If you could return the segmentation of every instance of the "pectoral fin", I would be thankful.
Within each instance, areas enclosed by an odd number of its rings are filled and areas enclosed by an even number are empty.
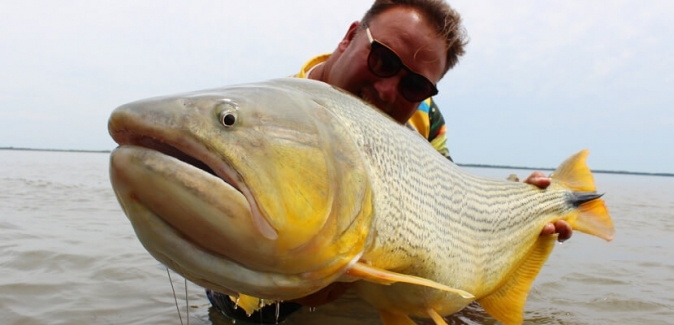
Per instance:
[[[555,245],[556,237],[552,236],[539,236],[532,250],[520,267],[511,274],[502,285],[498,287],[495,291],[480,299],[478,301],[487,313],[499,321],[506,325],[515,324],[521,324],[523,321],[523,313],[527,296],[532,284]]]
[[[367,281],[384,285],[389,285],[393,283],[400,282],[424,286],[457,294],[466,299],[474,299],[473,295],[465,291],[449,287],[431,280],[425,279],[420,277],[402,274],[389,271],[358,262],[351,267],[347,272],[348,275],[360,278]]]

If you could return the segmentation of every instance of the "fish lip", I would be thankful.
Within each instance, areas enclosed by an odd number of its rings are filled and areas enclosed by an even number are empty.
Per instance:
[[[221,164],[215,164],[208,162],[213,159],[206,154],[198,154],[201,152],[208,152],[208,150],[201,145],[193,144],[188,140],[178,141],[170,141],[170,139],[164,139],[160,137],[147,134],[141,134],[125,130],[116,130],[113,135],[113,139],[117,142],[119,146],[131,145],[153,150],[174,158],[184,163],[195,167],[222,180],[241,193],[246,194],[241,186],[242,182],[237,182],[232,176],[230,171],[225,171]]]
[[[212,175],[221,178],[211,167],[202,160],[194,156],[189,154],[175,146],[152,137],[148,136],[138,136],[133,138],[133,141],[124,144],[139,146],[148,149],[157,151],[163,154],[177,159],[187,164],[191,165]],[[236,189],[240,192],[240,189]]]

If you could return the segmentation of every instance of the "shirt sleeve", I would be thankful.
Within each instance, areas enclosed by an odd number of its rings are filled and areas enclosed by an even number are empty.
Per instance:
[[[446,129],[445,120],[435,102],[430,98],[430,108],[428,113],[430,122],[430,130],[428,140],[437,151],[451,161],[453,161],[450,155],[450,153],[447,147]]]

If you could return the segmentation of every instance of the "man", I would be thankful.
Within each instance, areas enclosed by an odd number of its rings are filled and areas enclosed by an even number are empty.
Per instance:
[[[438,152],[451,160],[446,144],[444,119],[430,97],[438,93],[435,86],[448,70],[455,66],[460,56],[464,54],[465,38],[459,15],[442,0],[377,0],[360,21],[352,23],[332,54],[319,56],[307,62],[296,77],[319,80],[344,89],[372,104],[401,124],[406,124],[425,136]],[[336,283],[320,291],[297,301],[303,305],[316,306],[332,301],[341,295],[350,285],[343,283]],[[571,227],[563,221],[544,226],[541,236],[558,233],[560,242],[571,237]],[[207,291],[212,304],[234,318],[241,318],[231,307],[231,301],[216,293]],[[541,172],[535,172],[524,181],[545,189],[551,181]],[[275,320],[276,306],[268,306],[253,317],[252,321]],[[283,303],[283,317],[300,307],[296,304]]]

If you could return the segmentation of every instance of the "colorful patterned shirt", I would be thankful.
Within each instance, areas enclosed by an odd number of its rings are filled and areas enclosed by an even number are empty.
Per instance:
[[[426,138],[437,151],[451,161],[452,159],[446,144],[446,128],[444,119],[439,109],[432,98],[428,98],[419,105],[418,109],[408,121],[407,124]],[[310,70],[319,64],[324,62],[329,58],[330,54],[323,54],[315,57],[306,62],[299,72],[293,77],[302,78],[306,78]]]

